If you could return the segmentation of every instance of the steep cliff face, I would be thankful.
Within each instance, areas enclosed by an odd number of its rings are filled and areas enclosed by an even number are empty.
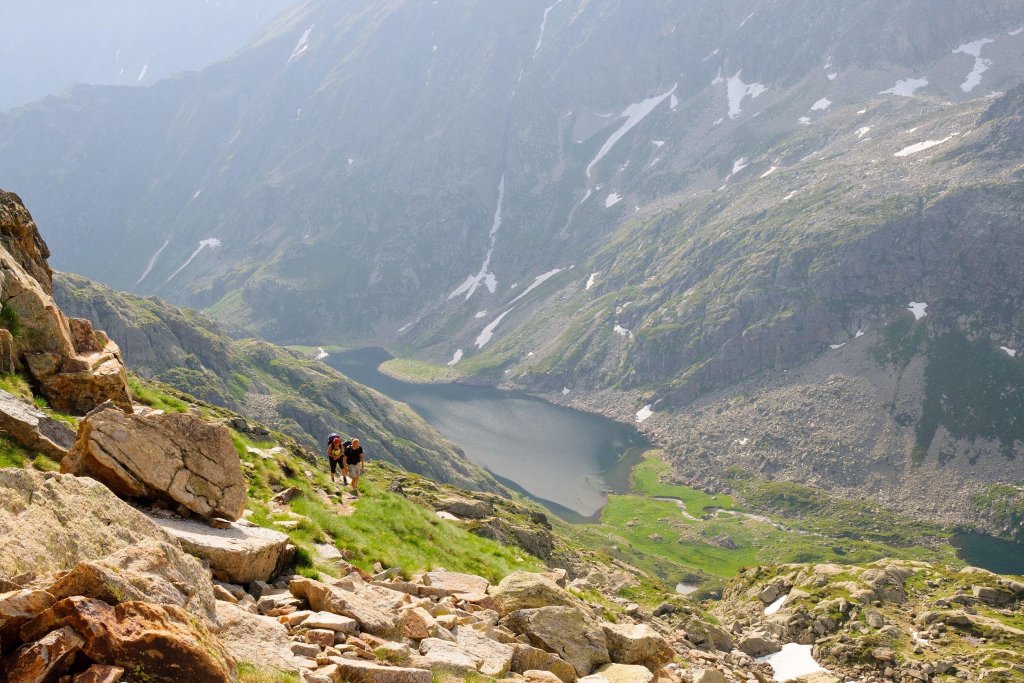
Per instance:
[[[226,406],[282,431],[317,452],[323,451],[323,439],[333,431],[360,438],[371,457],[386,460],[441,481],[476,489],[495,491],[501,488],[489,474],[469,462],[459,448],[449,442],[408,409],[353,381],[321,362],[257,339],[232,340],[217,324],[194,311],[173,306],[153,297],[140,297],[115,291],[76,275],[57,272],[54,282],[55,296],[65,310],[98,323],[121,339],[125,356],[135,372],[159,380],[213,404]]]
[[[0,190],[0,300],[2,304],[0,339],[0,372],[21,372],[33,380],[51,406],[57,409],[82,414],[109,399],[126,410],[132,409],[125,370],[118,347],[101,332],[95,332],[88,321],[66,318],[52,299],[51,272],[47,262],[49,252],[27,210],[16,195]]]

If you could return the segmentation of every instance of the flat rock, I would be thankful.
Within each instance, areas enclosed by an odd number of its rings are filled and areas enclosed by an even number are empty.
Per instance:
[[[81,421],[74,446],[61,464],[62,472],[96,478],[121,497],[163,501],[183,506],[201,517],[219,517],[235,520],[242,516],[246,500],[246,483],[241,470],[241,462],[225,427],[209,423],[200,417],[187,413],[126,414],[115,407],[92,412]]]
[[[503,677],[510,669],[514,652],[513,647],[489,638],[469,627],[461,626],[455,629],[456,642],[463,650],[481,659],[479,670],[483,674],[497,678]]]
[[[337,681],[344,681],[348,683],[432,683],[433,676],[430,670],[405,667],[384,666],[376,663],[354,659],[335,658],[331,658],[331,662],[337,666]]]
[[[125,672],[122,668],[113,666],[98,664],[93,664],[85,671],[76,675],[73,679],[71,683],[115,683],[120,680]]]
[[[359,633],[359,624],[355,619],[323,611],[317,612],[311,614],[302,621],[303,627],[314,629],[323,629],[330,630],[337,633],[352,634],[353,635]]]
[[[250,613],[230,603],[218,602],[216,605],[218,626],[217,636],[231,655],[238,661],[254,662],[283,671],[298,671],[300,667],[290,648],[292,640],[285,625],[270,617]]]
[[[458,644],[437,638],[428,638],[421,641],[419,651],[427,665],[432,669],[436,667],[457,672],[464,675],[470,671],[479,671],[484,659],[476,654],[469,652]]]
[[[423,578],[424,586],[429,587],[430,591],[425,591],[426,594],[442,596],[460,594],[486,593],[489,583],[486,579],[475,575],[445,571],[432,571],[426,573]]]
[[[247,584],[257,580],[266,581],[277,574],[290,559],[289,538],[283,533],[239,522],[233,523],[229,529],[215,529],[200,521],[157,519],[153,520],[177,541],[185,551],[207,561],[215,578],[228,583]]]
[[[576,671],[572,666],[555,654],[530,645],[517,642],[513,644],[514,652],[511,667],[512,672],[523,673],[532,670],[542,670],[550,672],[558,677],[564,683],[571,683],[577,679]]]
[[[654,673],[644,666],[613,663],[602,666],[591,675],[578,679],[582,683],[651,683],[654,679]]]

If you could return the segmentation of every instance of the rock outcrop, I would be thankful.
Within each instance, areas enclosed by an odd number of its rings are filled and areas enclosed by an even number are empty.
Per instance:
[[[132,409],[125,368],[117,345],[101,332],[93,331],[90,321],[66,318],[52,298],[52,274],[46,260],[50,254],[26,208],[15,194],[0,191],[0,299],[4,326],[10,334],[9,344],[5,335],[0,350],[10,349],[10,355],[0,352],[3,365],[25,372],[34,379],[43,395],[53,408],[82,415],[107,400],[126,410]]]
[[[216,516],[234,520],[241,516],[246,500],[246,487],[239,458],[225,428],[187,413],[135,415],[109,408],[91,414],[82,420],[74,446],[61,465],[62,471],[99,480],[121,497],[159,501],[183,508],[202,517]]]

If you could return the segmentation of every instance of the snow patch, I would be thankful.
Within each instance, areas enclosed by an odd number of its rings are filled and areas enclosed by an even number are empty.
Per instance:
[[[585,286],[585,290],[589,290],[595,285],[597,275],[599,275],[599,272],[594,272],[590,274]]]
[[[314,357],[318,360],[323,360],[329,357],[329,355],[322,347],[318,347],[318,354]]]
[[[617,193],[610,193],[606,199],[604,204],[605,208],[609,208],[620,202],[623,198]]]
[[[715,56],[719,55],[720,49],[718,48],[714,49],[714,50],[701,60],[702,62],[706,62],[708,61]]]
[[[616,334],[625,338],[633,338],[633,334],[632,331],[626,328],[622,327],[619,323],[615,323],[613,329]]]
[[[1016,36],[1024,32],[1024,26],[1009,32],[1008,33],[1009,36]]]
[[[741,22],[737,28],[741,28],[756,14],[756,10],[750,14],[744,19]]]
[[[789,596],[788,592],[777,599],[769,605],[764,608],[764,615],[771,615],[777,613],[781,607],[785,604]]]
[[[652,112],[662,102],[675,92],[677,84],[674,84],[672,88],[664,94],[658,95],[630,105],[624,109],[618,118],[626,118],[625,122],[608,138],[595,157],[586,168],[586,177],[590,178],[593,167],[608,154],[617,142]]]
[[[198,190],[192,195],[192,199],[196,199],[201,194],[202,190]]]
[[[751,99],[755,99],[766,91],[767,87],[760,83],[754,82],[749,84],[742,81],[740,77],[742,71],[738,71],[734,76],[730,77],[727,81],[727,92],[729,108],[728,114],[730,119],[735,119],[741,115],[742,111],[741,105],[744,99],[749,96]]]
[[[457,364],[461,360],[463,356],[463,350],[460,348],[455,351],[451,360],[446,364],[449,366],[453,366]]]
[[[678,108],[679,104],[679,98],[673,93],[670,98],[670,109],[674,111]]]
[[[1005,346],[1000,346],[1000,350],[1004,352],[1012,358],[1016,358],[1018,351]]]
[[[143,273],[137,281],[136,285],[140,284],[148,275],[150,273],[162,251],[167,247],[170,241],[168,238],[163,244],[151,257]]]
[[[216,238],[208,238],[201,241],[196,249],[183,264],[168,277],[166,281],[169,282],[181,271],[189,265],[198,254],[207,248],[215,249],[220,247],[222,243],[220,239]]]
[[[653,415],[652,404],[649,404],[644,406],[636,412],[636,420],[638,423],[642,423]]]
[[[147,74],[148,70],[148,61],[142,68],[137,78],[137,82],[141,82]]]
[[[482,318],[486,316],[488,312],[487,310],[480,310],[482,311],[478,311],[474,316],[474,319],[478,319]]]
[[[563,270],[562,268],[557,268],[546,272],[536,277],[533,283],[509,303],[514,304],[523,298],[546,281]]]
[[[871,129],[869,125],[861,128],[856,131],[858,139],[862,139]]]
[[[790,681],[809,674],[826,671],[812,656],[812,645],[802,645],[795,643],[786,643],[779,652],[758,658],[754,661],[767,663],[772,666],[774,681],[781,682]]]
[[[491,258],[495,247],[496,237],[502,221],[502,208],[505,189],[505,175],[503,174],[499,182],[497,203],[491,228],[489,233],[490,245],[480,270],[475,276],[471,275],[458,287],[449,294],[448,301],[465,292],[465,300],[469,299],[482,284],[493,294],[496,290],[497,284],[496,276],[489,269]]]
[[[541,47],[549,16],[552,10],[560,4],[563,0],[556,0],[556,2],[544,10],[543,17],[540,27],[540,31],[538,39],[533,52],[533,57],[535,57]]]
[[[844,343],[836,344],[832,344],[830,345],[830,349],[835,350],[839,349],[845,346],[847,342],[842,342]]]
[[[746,157],[741,157],[735,161],[732,170],[731,175],[735,175],[747,167],[748,161]]]
[[[991,60],[980,57],[981,51],[985,44],[995,42],[988,37],[968,43],[962,44],[952,51],[954,54],[959,53],[967,54],[974,57],[975,61],[973,67],[960,87],[965,92],[970,92],[981,82],[982,74],[988,69],[991,64]]]
[[[568,396],[571,392],[571,390],[567,387],[563,387],[563,389],[561,392],[563,396]]]
[[[666,142],[662,140],[652,140],[652,144],[659,148],[663,146]]]
[[[894,157],[904,157],[913,155],[928,149],[942,144],[952,139],[953,135],[951,135],[939,140],[928,140],[908,146],[893,154]]]
[[[760,176],[761,179],[765,178],[769,176],[777,170],[779,170],[777,166],[772,165],[769,169]]]
[[[827,98],[822,98],[817,101],[811,106],[811,111],[826,110],[832,105],[832,101]]]
[[[308,50],[308,40],[313,27],[312,25],[303,32],[291,54],[285,65],[289,64]]]
[[[240,136],[242,132],[242,130],[240,129],[236,131],[236,132],[229,142],[229,144],[232,144],[237,141]]]
[[[477,337],[475,341],[477,348],[483,348],[493,337],[494,331],[501,322],[513,309],[510,308],[503,313],[485,327]]]
[[[907,309],[915,316],[915,320],[919,320],[927,315],[926,310],[928,304],[923,302],[909,302]]]
[[[928,79],[923,77],[918,79],[910,78],[898,81],[892,88],[882,91],[878,94],[891,94],[906,97],[913,97],[916,91],[928,85]]]
[[[802,125],[809,125],[811,124],[811,120],[808,116],[803,116],[798,119],[798,123]]]
[[[832,81],[836,79],[838,74],[834,72],[826,74],[829,81]]]
[[[862,329],[858,329],[858,330],[855,335],[854,339],[864,336],[865,333]]]

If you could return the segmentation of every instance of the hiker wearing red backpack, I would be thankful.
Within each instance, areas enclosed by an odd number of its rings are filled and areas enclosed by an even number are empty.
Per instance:
[[[341,466],[343,479],[343,486],[347,485],[346,468],[343,459],[346,447],[350,442],[343,443],[340,435],[333,433],[328,437],[327,452],[327,456],[330,464],[331,478],[332,484],[335,480],[335,473],[340,463]]]

